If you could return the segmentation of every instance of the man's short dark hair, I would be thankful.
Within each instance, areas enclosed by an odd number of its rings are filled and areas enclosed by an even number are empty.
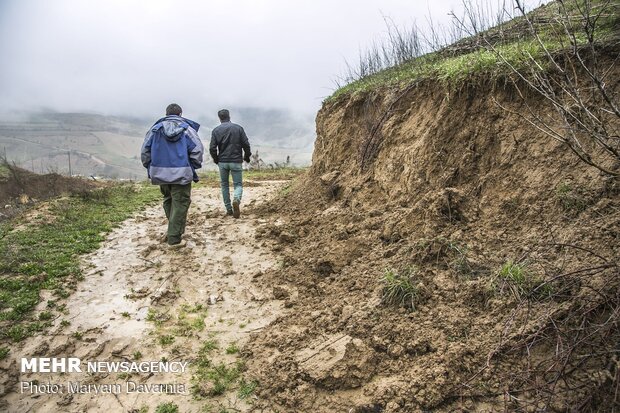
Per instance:
[[[222,121],[226,121],[230,120],[230,115],[229,110],[225,109],[223,109],[218,111],[218,116],[221,122]]]
[[[178,104],[175,103],[169,104],[166,109],[166,116],[175,115],[180,116],[182,113],[182,109]]]

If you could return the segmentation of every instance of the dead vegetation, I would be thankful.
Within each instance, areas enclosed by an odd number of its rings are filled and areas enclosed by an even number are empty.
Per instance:
[[[102,186],[96,183],[76,178],[70,178],[54,173],[42,175],[32,173],[17,166],[3,159],[0,159],[0,220],[6,219],[19,214],[27,207],[37,202],[64,194],[87,194],[94,188]]]

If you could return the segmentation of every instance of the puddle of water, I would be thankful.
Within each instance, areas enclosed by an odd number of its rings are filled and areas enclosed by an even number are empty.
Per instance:
[[[275,258],[255,244],[254,233],[259,218],[244,216],[238,220],[224,216],[217,188],[201,188],[194,190],[186,234],[187,247],[179,250],[170,249],[159,240],[166,229],[161,206],[151,207],[112,232],[100,249],[84,258],[84,279],[66,303],[68,314],[59,318],[48,334],[35,337],[11,353],[11,359],[16,360],[23,356],[60,357],[80,357],[84,360],[110,361],[133,360],[139,352],[142,360],[193,360],[205,340],[214,339],[220,343],[220,350],[212,356],[214,363],[235,361],[236,355],[227,354],[222,350],[232,343],[241,348],[251,333],[270,323],[283,311],[282,302],[270,300],[270,293],[262,290],[253,283],[253,275],[275,265]],[[180,411],[197,411],[204,403],[193,399],[189,393],[191,370],[182,375],[164,374],[125,377],[112,373],[107,376],[71,374],[61,378],[56,374],[23,374],[14,380],[61,381],[80,380],[86,383],[121,382],[128,379],[148,384],[172,382],[187,384],[188,394],[172,395],[148,393],[107,395],[103,394],[41,395],[34,397],[28,394],[10,393],[4,397],[10,411],[120,411],[149,406],[152,412],[159,402],[173,401],[179,405]],[[207,313],[201,312],[205,327],[186,336],[177,334],[179,320],[186,312],[186,308],[199,304]],[[244,202],[261,202],[282,183],[249,188],[244,192]],[[149,309],[167,318],[159,327],[146,319]],[[233,395],[226,395],[227,402],[243,412],[248,407]],[[171,344],[161,344],[162,335],[174,336]],[[71,326],[63,328],[59,325],[62,319],[70,320]],[[210,296],[219,297],[210,305]],[[80,340],[73,335],[77,331],[81,333]]]

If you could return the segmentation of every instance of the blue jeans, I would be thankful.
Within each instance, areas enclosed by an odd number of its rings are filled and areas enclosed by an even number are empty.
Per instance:
[[[241,202],[243,190],[242,185],[242,163],[221,162],[218,164],[220,173],[222,197],[227,211],[232,211],[229,187],[229,175],[232,175],[233,186],[234,188],[233,199]]]

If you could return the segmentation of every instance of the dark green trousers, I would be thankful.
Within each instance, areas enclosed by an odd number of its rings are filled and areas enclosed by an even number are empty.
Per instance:
[[[163,196],[163,207],[168,221],[167,240],[168,244],[178,244],[181,240],[181,236],[184,232],[185,228],[188,210],[191,202],[191,183],[186,185],[170,184],[160,185],[160,189]]]

